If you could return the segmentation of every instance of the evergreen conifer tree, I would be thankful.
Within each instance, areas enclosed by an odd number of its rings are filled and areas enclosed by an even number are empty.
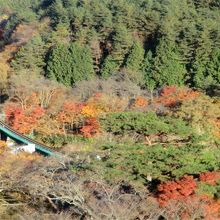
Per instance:
[[[207,68],[207,70],[212,77],[213,77],[217,84],[220,84],[220,48],[215,49],[212,53],[211,60],[208,65]]]
[[[119,65],[121,65],[124,60],[125,56],[125,55],[128,51],[132,45],[133,43],[132,37],[131,36],[127,29],[124,25],[119,24],[116,28],[115,31],[115,33],[113,37],[113,47],[112,56],[113,56],[115,61],[118,62]]]
[[[94,76],[93,62],[90,49],[86,46],[81,46],[81,45],[77,43],[73,43],[69,45],[65,44],[57,45],[53,50],[50,56],[48,61],[47,70],[49,78],[56,80],[61,83],[65,85],[70,86],[74,83],[78,81],[84,80],[88,80]]]
[[[201,34],[198,39],[197,43],[197,47],[195,51],[195,56],[194,60],[192,64],[193,76],[193,85],[198,88],[204,89],[208,87],[209,85],[213,84],[213,77],[207,70],[207,66],[210,62],[210,58],[212,51],[212,44],[211,40],[209,36],[209,32],[206,28]]]
[[[138,71],[142,68],[142,64],[144,59],[144,54],[145,52],[143,47],[141,43],[137,41],[135,42],[134,42],[133,46],[130,51],[128,55],[128,57],[126,61],[126,66],[125,64],[126,68],[127,68],[131,70]]]
[[[132,45],[133,41],[131,36],[128,31],[126,27],[120,24],[119,24],[115,30],[115,32],[113,38],[113,44],[111,53],[108,55],[104,62],[102,67],[101,74],[104,78],[105,77],[109,76],[116,71],[118,71],[121,66],[124,62],[125,56],[128,52]]]
[[[51,6],[50,7],[49,12],[50,16],[52,19],[52,21],[55,26],[60,23],[63,23],[68,24],[69,22],[69,18],[67,9],[63,6],[63,4],[62,0],[55,0]]]
[[[153,71],[153,63],[154,61],[152,51],[148,51],[144,59],[143,67],[142,69],[144,76],[144,80],[146,88],[151,92],[152,98],[153,96],[153,91],[156,87],[157,85],[157,83],[154,78]]]
[[[37,70],[42,73],[43,72],[43,68],[46,64],[45,65],[44,57],[46,53],[46,49],[47,49],[40,35],[37,35],[32,39],[24,46],[20,48],[20,50],[16,53],[15,57],[12,61],[11,64],[15,71],[19,71],[23,69]]]
[[[162,38],[159,43],[159,44],[156,49],[156,57],[154,58],[153,71],[153,76],[156,82],[158,82],[159,86],[170,85],[182,85],[185,83],[186,79],[187,72],[185,67],[183,63],[182,62],[179,51],[178,51],[176,46],[175,43],[169,41],[163,38]]]
[[[118,71],[119,67],[118,63],[113,59],[112,55],[109,55],[105,60],[102,67],[101,71],[101,75],[103,78],[107,78],[111,75]]]

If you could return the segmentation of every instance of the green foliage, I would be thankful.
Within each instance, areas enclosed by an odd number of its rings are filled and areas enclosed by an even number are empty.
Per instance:
[[[10,0],[4,1],[6,0],[0,0],[0,14],[9,11],[7,10],[14,12],[18,21],[30,22],[36,20],[38,16],[37,15],[37,10],[39,7],[41,3],[41,1],[39,0]]]
[[[132,45],[133,44],[133,40],[128,30],[124,25],[120,24],[117,25],[115,29],[113,39],[113,48],[112,55],[115,61],[119,63],[120,66],[124,60],[125,56]]]
[[[117,135],[121,135],[126,134],[133,132],[135,132],[141,134],[153,134],[163,132],[167,132],[168,130],[168,126],[164,123],[162,121],[158,120],[158,117],[153,113],[143,114],[145,113],[131,112],[126,112],[122,113],[111,113],[106,116],[106,118],[101,119],[101,123],[103,127],[107,132],[111,132]]]
[[[105,60],[103,66],[102,65],[101,76],[104,78],[110,77],[109,76],[114,74],[118,71],[119,67],[119,66],[116,61],[115,61],[111,55],[109,55]]]
[[[18,71],[23,69],[38,70],[40,71],[38,72],[43,72],[43,69],[46,64],[45,65],[44,59],[46,52],[45,44],[40,36],[37,36],[32,39],[24,46],[20,48],[20,49],[15,56],[16,57],[12,60],[11,64],[15,71]]]
[[[145,51],[144,52],[143,46],[140,41],[135,41],[133,45],[129,51],[128,54],[127,58],[125,62],[126,73],[131,81],[138,85],[142,86],[145,84],[144,81],[144,75],[142,71],[142,68],[144,59],[144,55]]]
[[[196,192],[197,194],[202,195],[207,195],[212,198],[217,199],[219,199],[220,197],[220,182],[219,180],[215,182],[217,183],[215,184],[209,184],[204,182],[200,182],[198,185]]]
[[[55,135],[51,136],[39,137],[43,143],[44,143],[51,147],[55,148],[59,148],[63,147],[68,144],[75,143],[80,142],[78,141],[82,141],[86,138],[70,135]]]
[[[54,48],[53,49],[48,61],[47,70],[48,77],[57,81],[64,84],[64,85],[69,86],[73,85],[75,82],[83,80],[87,80],[93,77],[94,75],[93,62],[90,49],[86,46],[83,46],[77,43],[73,43],[71,44],[62,44],[58,45]]]
[[[185,122],[180,119],[177,119],[165,117],[159,117],[154,113],[129,112],[124,112],[120,113],[112,113],[108,114],[103,118],[99,119],[104,130],[112,133],[116,135],[122,135],[134,133],[145,135],[168,133],[176,134],[182,136],[189,135],[192,131],[189,126],[187,126]]]
[[[56,0],[52,2],[54,3],[49,7],[49,12],[50,16],[52,19],[53,24],[65,23],[68,24],[69,20],[68,13],[67,9],[63,6],[63,1],[61,0]]]
[[[124,63],[125,59],[125,55],[127,54],[133,43],[132,37],[125,26],[121,24],[119,24],[115,29],[113,33],[113,42],[112,49],[111,53],[107,56],[104,62],[101,70],[101,74],[103,77],[107,77],[113,74],[118,71],[122,64]]]
[[[179,118],[169,117],[165,117],[159,120],[162,120],[167,124],[169,125],[169,133],[173,134],[177,134],[181,136],[182,137],[186,137],[192,134],[194,135],[194,132],[190,125],[187,124],[186,121],[183,120]]]
[[[187,73],[184,65],[182,64],[180,55],[175,44],[169,41],[162,38],[156,50],[156,56],[154,60],[153,69],[154,69],[153,73],[154,79],[157,82],[159,86],[170,85],[184,85],[184,84],[186,80],[186,75]]]
[[[220,83],[220,49],[218,48],[214,50],[211,55],[211,59],[209,63],[208,62],[207,71],[212,78],[213,79],[212,81],[214,85],[219,85]]]
[[[152,92],[155,88],[167,85],[180,85],[187,84],[202,89],[208,89],[219,84],[219,58],[220,38],[219,25],[220,21],[219,16],[219,3],[214,0],[210,1],[166,0],[168,1],[144,0],[121,0],[117,1],[107,0],[81,1],[82,0],[62,0],[46,1],[42,2],[38,0],[6,1],[0,0],[0,13],[11,15],[10,22],[7,23],[6,29],[13,29],[15,25],[21,22],[31,22],[42,18],[48,16],[51,21],[52,30],[47,34],[51,36],[47,48],[60,43],[67,43],[72,40],[83,45],[88,45],[92,50],[92,55],[96,72],[105,78],[120,71],[124,67],[129,68],[128,73],[136,74],[138,79],[136,83],[144,85]],[[74,83],[65,78],[64,83],[67,85]],[[4,37],[11,36],[7,30]],[[145,54],[145,59],[143,62],[143,54]]]
[[[142,69],[144,76],[144,81],[147,88],[148,89],[151,91],[153,91],[155,88],[157,84],[156,80],[154,79],[153,70],[153,61],[154,63],[153,55],[151,51],[148,51],[148,52],[145,57],[144,60]]]
[[[202,88],[206,88],[214,83],[214,80],[212,76],[208,70],[207,71],[207,66],[210,65],[210,57],[212,50],[212,43],[209,37],[209,32],[206,28],[201,34],[201,36],[197,43],[198,44],[197,48],[198,47],[195,52],[195,56],[193,64],[194,78],[194,83],[196,87]]]
[[[129,52],[128,57],[126,61],[126,68],[131,69],[129,70],[139,71],[141,70],[143,61],[144,59],[144,51],[143,47],[140,42],[136,41],[133,45]]]
[[[68,25],[62,23],[58,23],[54,31],[53,31],[50,36],[49,43],[50,41],[52,45],[56,45],[62,43],[68,43],[70,40],[70,33],[71,35]]]
[[[200,182],[197,187],[196,193],[199,195],[206,195],[212,198],[216,197],[215,196],[218,192],[218,191],[217,187],[203,182]]]
[[[48,60],[47,67],[47,69],[48,77],[61,83],[68,86],[72,84],[71,78],[72,74],[72,69],[71,67],[72,63],[70,59],[71,55],[69,51],[68,45],[60,44],[53,48],[52,52]]]
[[[125,180],[140,183],[144,183],[148,182],[148,179],[166,180],[179,178],[186,174],[193,175],[205,172],[219,169],[219,148],[212,148],[196,144],[184,145],[184,147],[163,146],[159,145],[152,146],[140,145],[119,145],[119,144],[109,149],[105,150],[107,155],[105,159],[99,162],[93,162],[96,170],[103,169],[106,177],[110,181],[116,181]]]

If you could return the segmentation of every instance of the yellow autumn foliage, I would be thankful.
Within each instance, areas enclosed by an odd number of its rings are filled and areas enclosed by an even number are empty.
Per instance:
[[[1,141],[0,139],[0,155],[4,153],[7,147],[7,145],[5,141]]]

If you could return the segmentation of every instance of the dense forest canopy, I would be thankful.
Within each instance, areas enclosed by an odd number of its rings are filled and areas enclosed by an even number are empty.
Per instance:
[[[0,11],[2,15],[6,14],[10,16],[5,29],[21,23],[27,23],[41,21],[46,17],[50,19],[50,30],[42,33],[21,51],[17,55],[14,62],[21,64],[25,68],[27,67],[22,57],[29,55],[32,50],[32,65],[39,67],[42,74],[71,86],[74,82],[88,78],[87,74],[77,77],[77,72],[70,66],[81,66],[81,58],[68,58],[66,49],[74,42],[81,45],[74,50],[80,53],[81,48],[87,48],[84,53],[88,61],[81,73],[89,68],[88,73],[106,78],[123,70],[134,80],[138,80],[141,86],[157,88],[166,85],[185,85],[202,89],[211,89],[219,84],[220,36],[220,28],[219,1],[173,0],[159,1],[155,0],[142,0],[134,1],[130,0],[108,1],[97,0],[89,1],[65,0],[43,1],[33,0],[9,1],[0,1]],[[62,65],[65,73],[62,77],[57,72]],[[55,53],[62,55],[56,57]],[[39,56],[43,59],[39,62]]]
[[[41,219],[119,220],[198,219],[220,219],[220,46],[220,0],[50,0],[0,0],[0,109],[6,123],[15,130],[48,146],[60,155],[58,158],[44,158],[36,153],[32,155],[24,153],[12,154],[8,142],[0,141],[0,219],[30,220]]]

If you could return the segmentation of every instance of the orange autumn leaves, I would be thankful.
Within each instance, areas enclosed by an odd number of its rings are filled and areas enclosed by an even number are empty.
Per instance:
[[[5,107],[6,115],[6,119],[10,126],[11,126],[16,130],[19,132],[24,133],[29,133],[33,131],[38,125],[39,120],[45,113],[44,109],[43,109],[40,107],[34,107],[25,111],[21,107],[13,105],[9,105]]]
[[[84,124],[80,130],[82,132],[83,136],[89,138],[99,133],[100,131],[100,126],[98,120],[95,118],[88,118],[86,119]]]
[[[192,89],[184,88],[179,88],[175,86],[168,86],[164,88],[163,87],[160,97],[155,100],[156,103],[162,104],[167,107],[173,107],[178,104],[184,101],[188,100],[192,100],[199,96],[200,94],[199,92],[191,90]]]
[[[71,126],[79,120],[82,110],[84,106],[85,105],[81,103],[77,103],[70,101],[66,101],[62,106],[61,110],[58,114],[57,116],[57,120],[61,123],[63,128],[65,127],[65,124],[69,124]]]
[[[110,102],[110,98],[101,94],[96,94],[86,101],[81,103],[70,100],[65,101],[58,110],[54,114],[51,110],[50,106],[46,108],[41,107],[39,94],[34,93],[25,98],[25,105],[13,98],[9,103],[5,105],[6,120],[8,124],[18,131],[22,133],[28,134],[34,132],[32,131],[39,132],[45,134],[52,134],[72,132],[76,132],[81,134],[86,137],[91,137],[100,132],[100,128],[98,118],[101,114],[112,111],[118,111],[122,110],[122,106],[126,106],[124,101],[116,98]],[[52,124],[54,126],[49,126]]]
[[[98,118],[102,115],[111,112],[122,112],[128,109],[133,110],[146,110],[151,104],[157,108],[158,104],[163,105],[169,108],[187,100],[194,99],[200,94],[187,88],[178,88],[175,86],[164,87],[161,93],[161,95],[153,100],[151,100],[144,96],[137,96],[130,106],[127,98],[108,95],[100,93],[96,93],[90,97],[86,102],[78,102],[68,99],[57,109],[52,111],[50,106],[54,106],[54,103],[58,96],[56,92],[52,95],[56,97],[56,99],[52,98],[51,104],[45,108],[40,101],[42,97],[37,92],[33,93],[24,99],[25,101],[25,108],[20,104],[22,103],[15,99],[8,103],[5,108],[7,122],[15,129],[22,133],[30,133],[34,131],[47,135],[61,133],[65,134],[69,132],[72,133],[81,134],[85,137],[91,137],[100,133],[101,131]]]
[[[159,194],[158,197],[158,201],[160,205],[164,206],[171,200],[183,200],[194,193],[196,186],[196,182],[192,176],[185,176],[180,180],[174,181],[170,181],[163,183],[158,186],[158,190]]]
[[[189,100],[193,100],[200,96],[201,94],[198,92],[188,88],[184,87],[170,86],[165,86],[161,91],[160,95],[152,100],[149,100],[144,97],[140,96],[137,96],[132,107],[145,107],[149,105],[149,104],[156,105],[154,106],[162,105],[166,107],[175,107],[175,106],[180,104],[185,101]]]
[[[83,103],[76,103],[69,101],[68,101],[63,104],[61,112],[58,114],[57,119],[62,125],[62,130],[65,132],[67,126],[70,130],[77,126],[82,127],[78,130],[83,134],[84,137],[91,137],[99,132],[99,128],[100,128],[98,121],[96,118],[98,111],[99,110],[96,111],[95,105],[91,105]]]
[[[157,197],[158,201],[161,206],[170,208],[170,215],[172,215],[172,210],[175,210],[181,203],[184,208],[182,209],[181,218],[184,219],[190,219],[190,217],[195,211],[200,209],[203,211],[206,218],[212,220],[220,218],[220,201],[205,193],[201,194],[202,193],[197,193],[197,189],[199,188],[199,184],[205,184],[209,186],[215,186],[220,179],[220,174],[217,172],[208,172],[200,174],[198,179],[196,179],[192,176],[183,176],[180,180],[170,181],[162,183],[158,186],[158,193]]]
[[[121,111],[126,104],[123,99],[116,98],[112,99],[108,96],[104,95],[100,93],[96,93],[85,102],[79,103],[71,101],[67,101],[63,104],[62,108],[57,117],[57,119],[62,125],[63,130],[65,133],[66,128],[70,130],[74,131],[78,130],[84,137],[91,137],[101,132],[98,119],[100,115],[105,113],[112,112]]]

